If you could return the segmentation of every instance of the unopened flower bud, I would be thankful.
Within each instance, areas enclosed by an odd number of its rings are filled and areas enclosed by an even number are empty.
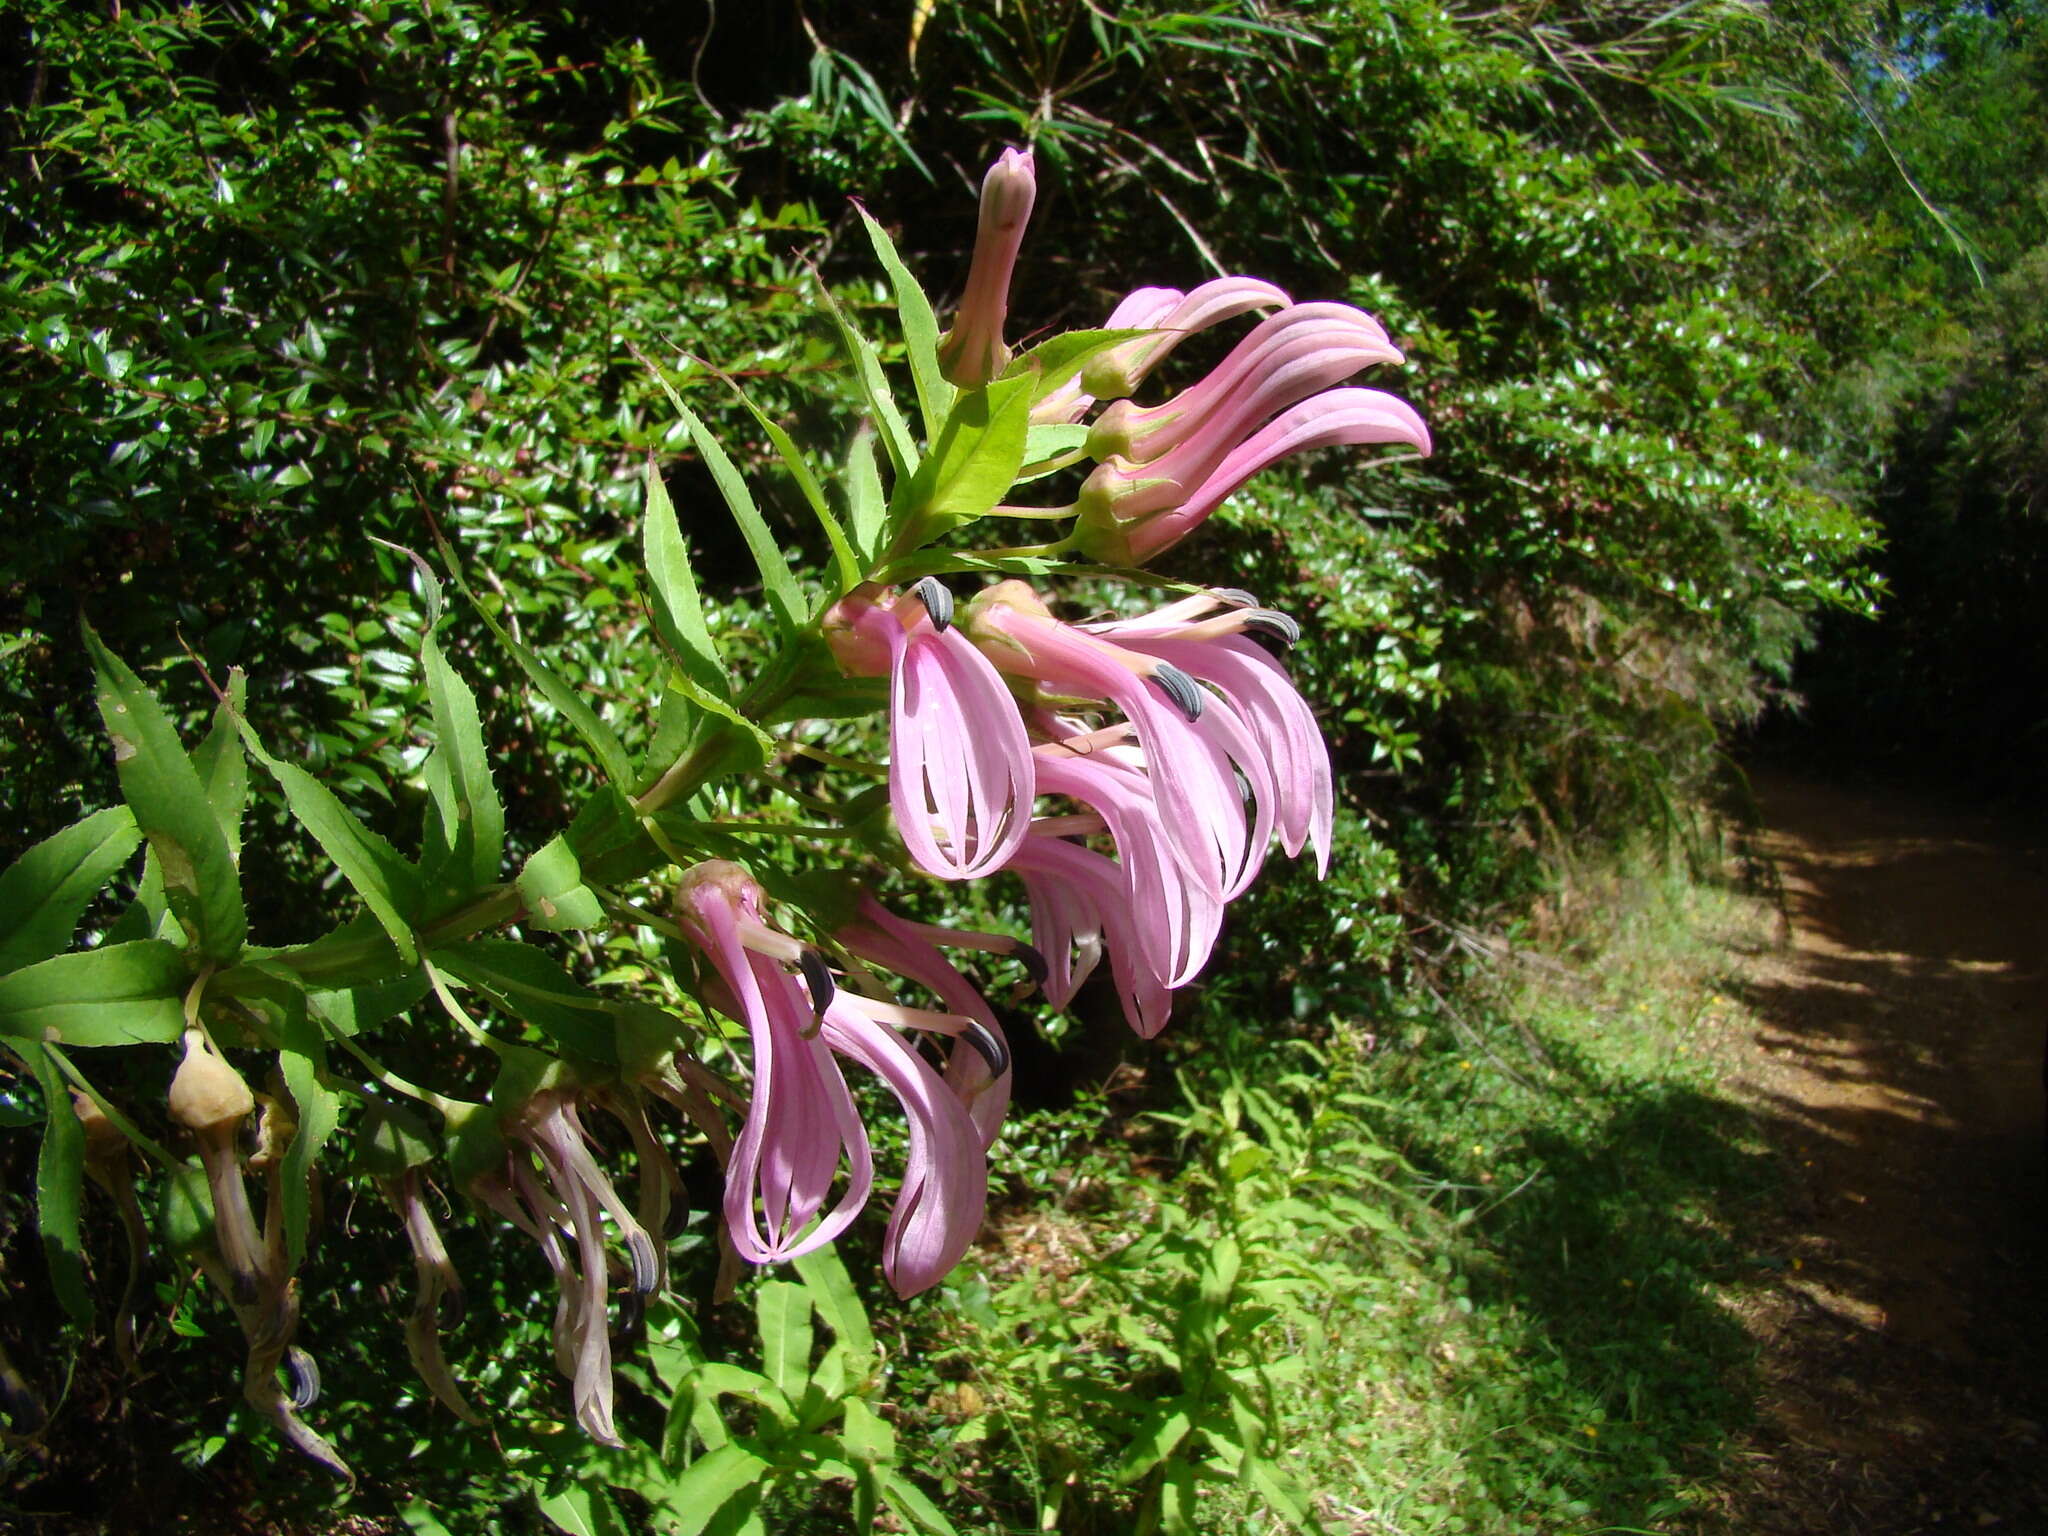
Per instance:
[[[971,390],[985,385],[1007,365],[1010,354],[1003,340],[1011,276],[1035,199],[1035,166],[1030,150],[1006,149],[986,176],[981,190],[980,219],[965,292],[954,326],[939,343],[939,362],[942,375],[954,385]]]

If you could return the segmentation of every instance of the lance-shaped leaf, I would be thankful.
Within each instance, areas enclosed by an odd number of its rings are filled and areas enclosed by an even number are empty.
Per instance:
[[[234,858],[198,773],[155,698],[128,666],[108,651],[89,626],[82,628],[95,671],[97,702],[113,744],[116,769],[124,797],[157,858],[170,908],[201,956],[217,963],[232,963],[247,936],[247,921]]]
[[[338,1097],[320,1081],[325,1064],[325,1046],[317,1027],[310,1020],[302,995],[296,1007],[287,1012],[278,1063],[297,1112],[297,1129],[284,1158],[282,1196],[288,1259],[293,1270],[303,1261],[309,1217],[309,1194],[311,1171],[323,1146],[338,1124]]]
[[[674,1479],[665,1502],[680,1513],[680,1519],[668,1527],[677,1536],[701,1536],[726,1506],[749,1495],[758,1481],[770,1470],[770,1463],[737,1442],[729,1442],[696,1459]],[[741,1529],[737,1525],[721,1522],[720,1530]]]
[[[79,919],[89,901],[131,857],[143,838],[126,806],[99,811],[34,845],[0,876],[0,973],[38,962],[68,947]]]
[[[657,380],[692,439],[738,527],[761,576],[765,595],[786,633],[794,633],[804,622],[804,604],[794,575],[738,471],[717,440],[658,370]]]
[[[909,476],[918,466],[919,456],[899,410],[891,396],[876,350],[855,328],[824,284],[813,275],[819,297],[832,317],[855,367],[855,379],[879,432],[894,474],[900,480]]]
[[[422,862],[430,877],[446,881],[434,904],[437,911],[497,881],[504,840],[503,809],[492,779],[475,695],[449,665],[430,632],[422,636],[422,658],[437,743],[426,776],[435,813],[434,835],[428,845],[442,856],[427,855]]]
[[[871,563],[879,556],[886,528],[886,498],[874,452],[874,432],[864,423],[849,446],[845,477],[850,535],[862,562]]]
[[[654,621],[657,633],[696,685],[722,697],[730,694],[731,682],[708,627],[700,594],[672,503],[658,472],[650,460],[644,474],[643,559],[652,589]]]
[[[383,926],[406,966],[417,964],[418,948],[411,925],[425,901],[419,871],[383,838],[356,819],[326,787],[306,771],[270,756],[245,719],[238,721],[246,748],[276,779],[294,817],[307,829]]]
[[[94,1309],[85,1284],[80,1217],[85,1136],[63,1077],[47,1052],[31,1042],[17,1042],[15,1047],[35,1072],[45,1102],[45,1126],[37,1166],[37,1224],[54,1288],[67,1314],[81,1326],[90,1326]]]
[[[762,1344],[764,1370],[770,1381],[794,1404],[802,1399],[810,1377],[810,1357],[813,1338],[811,1300],[803,1286],[783,1281],[764,1280],[756,1294],[757,1324]]]
[[[231,671],[227,693],[217,706],[210,730],[191,754],[193,765],[206,789],[209,802],[237,865],[242,847],[241,824],[247,803],[248,770],[236,723],[246,705],[246,676],[239,668]]]
[[[533,946],[511,939],[491,937],[437,946],[429,953],[433,964],[489,999],[500,1010],[535,1027],[566,1052],[603,1065],[616,1062],[616,1032],[612,1015],[603,999],[571,978],[556,961]]]
[[[836,597],[860,583],[863,578],[862,569],[845,531],[832,511],[816,478],[788,432],[758,407],[734,379],[713,367],[713,372],[728,385],[764,431],[823,529],[833,554],[838,581]]]
[[[1003,500],[1022,467],[1029,426],[1031,377],[997,379],[984,389],[962,393],[930,450],[911,478],[900,483],[890,505],[891,520],[900,536],[907,527],[918,540],[982,517]]]
[[[941,375],[938,358],[939,330],[931,302],[901,259],[890,236],[878,222],[856,203],[871,243],[890,280],[919,405],[928,438],[935,437],[954,400],[954,388]]]
[[[183,1026],[183,996],[193,974],[180,950],[167,942],[151,939],[62,954],[0,977],[0,1036],[86,1047],[170,1042],[178,1038]]]
[[[596,895],[586,886],[576,853],[564,836],[559,834],[531,855],[517,878],[524,924],[547,931],[560,931],[594,927],[602,921],[603,909]]]

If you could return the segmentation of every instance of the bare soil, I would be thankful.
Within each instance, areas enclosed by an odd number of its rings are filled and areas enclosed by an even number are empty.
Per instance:
[[[2048,849],[2035,832],[1901,797],[1768,777],[1756,785],[1768,827],[1762,843],[1781,880],[1785,943],[1747,960],[1734,984],[1756,1022],[1734,1055],[1734,1088],[1758,1108],[1788,1165],[1793,1198],[1772,1243],[1775,1280],[1747,1303],[1745,1319],[1761,1346],[1765,1401],[1730,1512],[1739,1533],[2048,1533],[2048,1162],[2044,1162],[2043,1044],[2048,1025]]]

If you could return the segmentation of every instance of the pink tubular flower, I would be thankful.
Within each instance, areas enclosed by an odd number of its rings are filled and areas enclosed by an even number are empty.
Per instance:
[[[1076,545],[1093,558],[1112,564],[1140,565],[1186,536],[1254,475],[1290,454],[1327,446],[1402,442],[1427,455],[1431,447],[1428,429],[1411,406],[1395,397],[1375,390],[1352,388],[1323,391],[1286,411],[1216,461],[1209,460],[1210,443],[1193,439],[1146,466],[1111,457],[1088,478],[1077,503]]]
[[[981,1134],[963,1102],[892,1025],[902,1023],[958,1036],[977,1027],[972,1018],[901,1008],[838,989],[821,957],[761,921],[761,889],[739,865],[711,860],[685,872],[676,903],[686,934],[703,950],[728,994],[720,1002],[748,1026],[753,1048],[753,1096],[729,1165],[723,1214],[739,1255],[757,1264],[799,1256],[833,1240],[863,1208],[873,1185],[869,1142],[833,1053],[857,1058],[886,1081],[908,1117],[910,1147],[903,1182],[885,1234],[884,1270],[898,1294],[910,1295],[936,1282],[959,1260],[979,1228],[986,1199],[986,1167]],[[852,1165],[846,1190],[828,1209],[842,1159]],[[783,967],[792,962],[802,968],[803,982]]]
[[[1086,445],[1088,455],[1101,460],[1114,456],[1145,464],[1176,448],[1174,477],[1159,484],[1165,496],[1155,506],[1131,495],[1119,511],[1127,518],[1171,504],[1175,481],[1186,484],[1204,477],[1245,435],[1279,411],[1374,364],[1403,361],[1380,326],[1361,311],[1339,303],[1291,306],[1259,324],[1205,379],[1160,405],[1142,409],[1127,401],[1114,404],[1096,421]]]
[[[1032,913],[1034,940],[1048,962],[1047,1000],[1064,1008],[1104,955],[1108,956],[1122,1009],[1135,1032],[1147,1039],[1157,1036],[1171,1017],[1171,988],[1147,957],[1157,945],[1146,942],[1147,914],[1134,909],[1117,865],[1103,855],[1065,840],[1066,833],[1077,830],[1066,817],[1037,824],[1009,868],[1023,879]]]
[[[1256,309],[1285,307],[1292,302],[1288,294],[1269,282],[1246,276],[1232,276],[1207,281],[1187,293],[1174,307],[1146,322],[1160,334],[1120,345],[1094,360],[1082,372],[1082,387],[1092,396],[1105,399],[1121,399],[1132,394],[1145,377],[1189,335]]]
[[[1186,297],[1180,290],[1166,288],[1146,287],[1135,290],[1119,303],[1104,323],[1104,330],[1149,329],[1159,324]],[[1029,418],[1034,425],[1077,423],[1094,403],[1095,397],[1086,393],[1078,376],[1073,380],[1055,389],[1033,406]]]
[[[1283,849],[1293,858],[1306,846],[1314,848],[1319,876],[1327,873],[1334,802],[1331,765],[1327,748],[1313,713],[1280,662],[1249,636],[1262,633],[1291,645],[1300,633],[1292,618],[1252,604],[1247,593],[1204,593],[1133,619],[1086,626],[1092,632],[1168,662],[1209,685],[1236,710],[1270,769],[1275,823]]]
[[[1010,354],[1003,340],[1011,278],[1035,198],[1035,164],[1030,150],[1005,149],[983,181],[976,239],[963,299],[953,327],[939,342],[940,373],[955,386],[970,389],[982,387],[1008,364]]]
[[[930,579],[885,606],[883,589],[868,584],[848,596],[825,618],[826,639],[849,674],[890,676],[890,791],[898,830],[914,862],[926,872],[948,881],[976,878],[1004,865],[1023,837],[1030,811],[1032,777],[1027,739],[1016,701],[988,659],[950,624],[952,599],[940,583]]]
[[[1192,877],[1220,891],[1226,882],[1217,840],[1234,820],[1242,827],[1242,800],[1226,760],[1196,728],[1209,695],[1173,664],[1123,647],[1056,619],[1032,590],[1021,581],[1007,580],[983,589],[970,606],[964,627],[1001,670],[1032,679],[1044,692],[1112,701],[1130,722],[1158,803],[1160,820],[1176,856]]]

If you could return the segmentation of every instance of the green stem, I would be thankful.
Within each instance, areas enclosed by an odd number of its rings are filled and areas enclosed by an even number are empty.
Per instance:
[[[464,1107],[460,1101],[450,1099],[390,1071],[364,1050],[352,1037],[328,1026],[325,1030],[327,1036],[355,1058],[374,1081],[399,1094],[427,1106],[447,1118],[451,1110],[458,1110]]]

